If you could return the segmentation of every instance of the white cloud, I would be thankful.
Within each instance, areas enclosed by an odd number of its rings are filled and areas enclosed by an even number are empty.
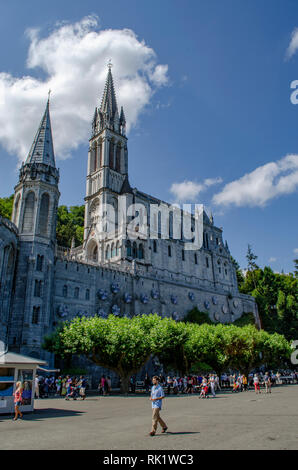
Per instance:
[[[205,190],[209,187],[215,184],[222,182],[221,178],[209,178],[205,179],[203,183],[197,183],[193,181],[185,181],[181,183],[173,183],[169,191],[175,196],[176,201],[192,201],[194,202],[196,198],[201,192]]]
[[[289,59],[295,54],[298,48],[298,28],[295,28],[292,33],[291,36],[291,40],[286,52],[286,58]]]
[[[296,248],[293,250],[294,254],[298,254],[298,248]]]
[[[167,83],[168,66],[158,64],[154,50],[138,39],[135,33],[130,29],[116,30],[99,30],[97,16],[89,16],[74,24],[60,23],[45,37],[41,38],[39,29],[31,29],[26,32],[30,42],[27,60],[27,67],[35,71],[34,76],[25,75],[20,78],[7,73],[0,73],[0,142],[8,152],[18,156],[21,161],[26,157],[45,107],[48,89],[52,89],[51,102],[51,114],[56,155],[60,158],[67,158],[71,151],[83,142],[87,143],[91,130],[91,123],[95,106],[99,106],[107,72],[106,65],[110,57],[114,65],[113,74],[119,108],[123,104],[128,130],[137,123],[138,117],[151,98],[156,88]]]
[[[235,205],[239,207],[244,206],[256,206],[263,207],[272,199],[282,195],[293,193],[298,190],[298,155],[288,155],[276,162],[271,162],[257,168],[250,173],[246,174],[239,179],[225,185],[221,192],[214,195],[213,200],[215,204],[224,206]]]
[[[168,71],[168,65],[158,65],[155,67],[153,67],[153,69],[149,71],[149,76],[153,83],[160,86],[161,85],[166,85],[168,81],[167,73]]]

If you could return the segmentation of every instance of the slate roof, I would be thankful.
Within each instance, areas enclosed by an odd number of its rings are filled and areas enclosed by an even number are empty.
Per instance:
[[[29,153],[25,163],[43,163],[50,166],[56,168],[55,162],[54,151],[52,136],[50,116],[49,105],[49,101],[48,99],[45,111],[39,126],[33,142]]]

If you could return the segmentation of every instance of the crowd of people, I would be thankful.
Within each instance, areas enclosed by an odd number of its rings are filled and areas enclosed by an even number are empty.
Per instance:
[[[271,393],[271,385],[286,383],[298,383],[298,372],[294,371],[270,371],[262,374],[262,372],[246,375],[242,373],[232,374],[223,373],[220,377],[216,374],[197,374],[185,376],[159,375],[160,385],[164,389],[166,394],[187,394],[198,393],[200,397],[204,398],[210,395],[215,396],[216,390],[230,390],[235,393],[255,389],[256,393],[260,393],[260,387],[265,388],[266,392]],[[50,396],[63,397],[67,400],[80,398],[85,400],[86,394],[86,390],[89,386],[86,377],[82,376],[78,377],[73,377],[68,375],[59,377],[51,376],[36,376],[35,383],[35,398],[47,398]],[[130,377],[130,392],[143,391],[147,393],[151,390],[152,384],[152,379],[147,373],[142,381],[137,381],[135,376]],[[102,375],[97,388],[99,395],[106,396],[111,394],[112,388],[111,376]]]
[[[102,375],[98,386],[98,390],[100,395],[104,395],[105,396],[110,394],[112,388],[111,377],[109,376]]]
[[[88,383],[87,379],[83,376],[77,377],[72,377],[69,375],[64,376],[60,376],[56,378],[53,376],[36,376],[35,381],[35,398],[47,398],[50,396],[63,397],[67,400],[80,398],[84,400],[86,396],[86,388],[88,387]]]
[[[220,377],[216,374],[212,373],[204,375],[199,374],[195,375],[179,377],[169,375],[166,377],[162,375],[151,378],[147,373],[143,381],[137,381],[134,375],[130,379],[130,392],[135,393],[137,389],[137,382],[141,390],[151,394],[151,400],[161,402],[163,395],[194,394],[198,394],[199,398],[209,398],[210,394],[215,398],[217,390],[230,389],[232,393],[245,392],[253,388],[257,394],[261,393],[261,387],[265,388],[265,393],[271,393],[271,386],[286,383],[298,383],[298,371],[271,371],[267,372],[250,373],[247,377],[244,373],[230,374],[223,373]],[[35,381],[35,398],[47,398],[50,396],[63,397],[67,400],[81,398],[83,401],[86,397],[86,390],[89,386],[87,378],[81,375],[80,377],[73,377],[68,375],[55,377],[56,376],[36,376]],[[20,407],[25,403],[25,387],[21,382],[17,382],[14,394],[15,412],[14,420],[23,417]],[[102,375],[98,385],[98,390],[99,394],[105,396],[110,394],[112,390],[111,376]],[[157,412],[153,403],[154,413],[154,425],[150,435],[155,435],[157,421],[163,422]],[[152,391],[158,386],[160,396],[152,398]],[[165,424],[163,429],[167,429]]]
[[[271,386],[276,384],[289,383],[298,383],[298,372],[294,371],[277,371],[276,373],[271,371],[262,373],[262,372],[247,375],[240,373],[227,375],[226,372],[219,377],[217,374],[195,375],[179,377],[170,375],[166,376],[160,375],[159,380],[160,385],[164,390],[166,394],[189,394],[198,393],[201,398],[208,398],[210,393],[214,398],[216,390],[228,389],[235,393],[254,389],[257,393],[261,393],[260,387],[264,387],[266,393],[271,393]],[[148,394],[151,382],[147,374],[142,382],[141,380],[140,386]],[[135,381],[131,380],[131,392],[134,393],[136,389]]]

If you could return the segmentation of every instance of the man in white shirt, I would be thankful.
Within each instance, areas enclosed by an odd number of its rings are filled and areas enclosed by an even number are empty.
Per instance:
[[[149,435],[153,437],[156,433],[158,422],[162,428],[162,433],[165,433],[168,429],[166,424],[160,416],[160,412],[162,407],[162,401],[164,398],[164,394],[163,389],[159,383],[159,376],[154,376],[152,380],[153,385],[151,391],[150,401],[152,402],[152,429]]]

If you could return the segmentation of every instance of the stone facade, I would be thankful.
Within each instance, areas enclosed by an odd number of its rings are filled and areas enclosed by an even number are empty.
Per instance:
[[[0,338],[8,344],[10,349],[48,360],[53,366],[53,357],[41,349],[44,336],[52,331],[59,322],[77,316],[97,314],[104,317],[110,314],[131,316],[151,312],[181,320],[195,305],[201,311],[206,311],[213,321],[232,322],[246,312],[252,312],[258,322],[257,305],[252,297],[240,294],[238,290],[235,270],[227,243],[223,241],[221,228],[215,227],[213,218],[202,212],[202,245],[195,250],[186,250],[184,237],[174,237],[173,210],[170,205],[130,186],[128,176],[128,157],[125,116],[122,108],[119,116],[111,71],[109,70],[101,106],[95,109],[88,158],[85,205],[84,244],[78,248],[72,244],[71,249],[57,246],[55,235],[58,203],[60,194],[58,189],[59,173],[55,164],[48,102],[42,119],[28,156],[20,171],[19,181],[16,186],[12,222],[0,218],[0,268],[1,274],[0,297]],[[119,207],[124,200],[126,205],[135,204],[138,210],[129,219],[145,217],[151,236],[146,233],[141,222],[133,230],[131,240],[127,220],[119,220]],[[97,223],[103,218],[102,208],[109,203],[116,211],[115,230],[111,231],[103,225],[98,237]],[[158,212],[160,208],[169,209],[165,219]],[[155,207],[159,208],[155,214],[151,214]],[[170,236],[163,236],[167,229]]]

